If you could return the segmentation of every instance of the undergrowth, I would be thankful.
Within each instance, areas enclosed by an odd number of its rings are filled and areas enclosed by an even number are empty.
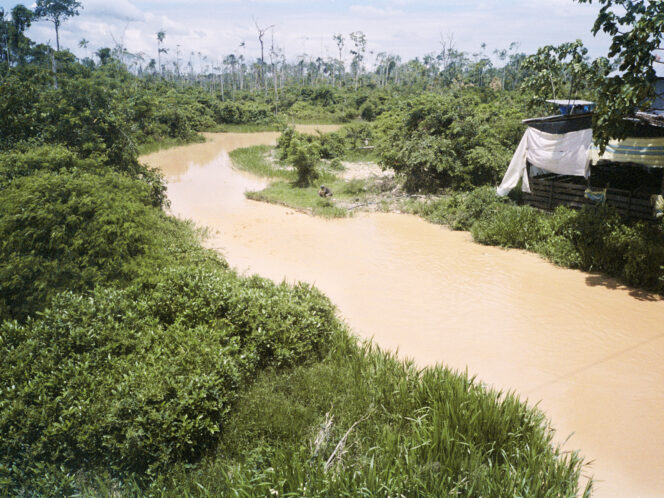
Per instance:
[[[523,249],[534,252],[561,266],[602,273],[619,278],[629,285],[653,291],[664,292],[664,231],[661,224],[624,220],[611,206],[587,206],[579,210],[559,206],[552,214],[527,206],[520,206],[506,198],[497,197],[492,187],[482,187],[468,193],[453,193],[435,201],[410,203],[407,209],[435,223],[446,224],[457,230],[470,230],[475,241],[484,244]]]
[[[438,366],[421,370],[369,345],[360,346],[345,333],[333,336],[330,354],[321,362],[307,364],[285,371],[266,369],[239,400],[217,448],[209,453],[195,470],[180,465],[151,484],[150,493],[168,496],[440,496],[449,494],[471,496],[577,496],[582,463],[579,454],[563,452],[552,443],[553,432],[541,411],[528,407],[513,394],[493,391],[466,375]],[[131,494],[132,484],[125,490]]]

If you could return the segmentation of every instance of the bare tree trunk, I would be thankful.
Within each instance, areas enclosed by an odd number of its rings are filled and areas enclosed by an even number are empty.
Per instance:
[[[55,28],[56,34],[56,49],[59,53],[60,50],[59,43],[59,23],[58,21],[54,21]]]
[[[52,67],[53,70],[54,86],[55,89],[58,89],[57,70],[57,64],[54,53],[51,53]]]

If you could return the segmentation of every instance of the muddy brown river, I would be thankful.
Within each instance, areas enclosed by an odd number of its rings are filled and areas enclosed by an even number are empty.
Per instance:
[[[533,254],[473,244],[468,233],[454,232],[412,216],[399,214],[357,214],[353,218],[337,220],[314,218],[287,208],[246,200],[243,191],[262,188],[264,181],[233,170],[228,153],[232,148],[274,143],[277,133],[209,134],[207,142],[163,151],[143,157],[144,161],[161,169],[166,174],[172,213],[213,229],[210,242],[236,269],[277,280],[312,282],[332,299],[354,332],[425,366],[440,363],[468,372],[498,389],[512,390],[547,413],[567,449],[579,449],[591,465],[585,472],[595,477],[595,496],[664,496],[664,302],[657,296],[626,288],[605,277],[555,267]]]

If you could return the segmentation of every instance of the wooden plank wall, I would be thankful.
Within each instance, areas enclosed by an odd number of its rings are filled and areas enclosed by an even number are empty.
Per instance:
[[[530,178],[531,194],[523,192],[523,199],[525,203],[544,210],[552,210],[559,205],[564,205],[576,208],[580,208],[587,205],[595,204],[584,196],[586,186],[570,182],[568,177],[550,177]],[[652,207],[649,194],[641,192],[631,192],[627,190],[607,188],[607,204],[616,208],[620,214],[628,217],[649,220],[654,220]]]

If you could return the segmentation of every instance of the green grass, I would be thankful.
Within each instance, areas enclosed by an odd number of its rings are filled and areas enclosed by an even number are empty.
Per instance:
[[[299,210],[307,211],[314,215],[329,218],[347,217],[351,211],[335,206],[332,199],[324,199],[318,196],[318,187],[298,187],[291,182],[277,181],[261,191],[246,193],[247,198],[287,206]],[[334,184],[330,183],[330,188],[334,189]]]
[[[553,434],[543,413],[521,402],[515,395],[491,390],[467,375],[441,367],[418,370],[412,363],[403,361],[370,345],[359,346],[348,333],[338,333],[331,342],[331,351],[325,360],[284,371],[266,370],[240,398],[218,446],[193,470],[180,466],[158,480],[153,487],[165,496],[368,496],[578,496],[582,461],[579,454],[563,452],[552,443]],[[591,482],[584,494],[590,494]]]
[[[258,145],[244,148],[236,149],[230,152],[230,156],[235,166],[239,169],[253,174],[257,176],[272,178],[280,178],[294,181],[296,178],[296,173],[294,170],[276,166],[268,161],[268,156],[273,147],[262,145]]]
[[[314,215],[329,218],[347,217],[351,212],[346,209],[335,206],[335,199],[349,200],[364,193],[366,182],[362,180],[345,181],[339,178],[329,169],[319,168],[319,177],[314,186],[304,188],[294,185],[297,176],[294,170],[276,166],[268,161],[267,157],[272,148],[268,146],[254,146],[234,150],[229,154],[234,164],[238,169],[249,172],[258,176],[282,180],[273,183],[263,190],[255,192],[247,192],[246,196],[250,199],[282,205],[308,212]],[[333,198],[323,199],[318,196],[318,188],[322,183],[329,187],[334,194]]]
[[[138,151],[139,155],[145,155],[171,148],[185,145],[193,143],[198,143],[205,142],[205,137],[197,133],[193,138],[189,139],[175,138],[165,138],[160,140],[147,142],[138,146]]]

